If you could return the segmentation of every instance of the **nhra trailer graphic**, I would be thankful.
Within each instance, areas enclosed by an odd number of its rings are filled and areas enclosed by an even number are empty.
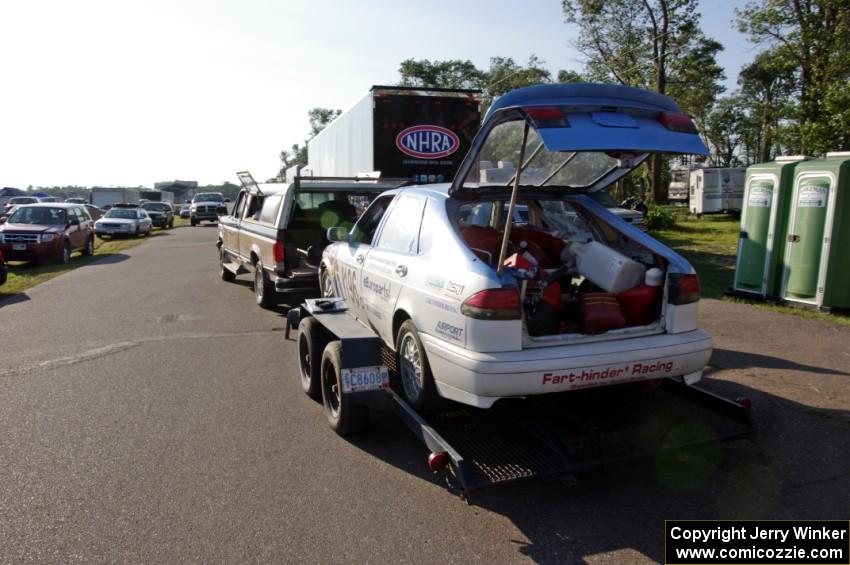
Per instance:
[[[337,118],[308,143],[308,174],[323,177],[351,177],[378,171],[383,178],[405,178],[419,184],[451,181],[480,126],[480,91],[468,90],[373,86],[368,95]]]

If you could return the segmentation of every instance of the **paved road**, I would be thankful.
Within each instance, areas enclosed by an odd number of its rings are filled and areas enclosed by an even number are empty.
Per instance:
[[[294,377],[293,346],[283,341],[283,313],[257,309],[248,283],[228,284],[218,280],[213,228],[181,228],[127,252],[37,286],[23,298],[0,306],[0,562],[114,562],[471,563],[629,563],[658,561],[662,550],[660,534],[664,518],[771,517],[845,518],[850,508],[850,386],[850,331],[818,322],[773,314],[737,305],[705,301],[703,308],[706,325],[719,337],[710,386],[729,394],[753,396],[762,432],[755,442],[729,446],[720,465],[697,485],[667,480],[652,462],[613,469],[573,484],[557,482],[525,486],[486,495],[470,506],[450,494],[425,471],[425,450],[392,418],[375,418],[372,433],[345,442],[326,427],[320,406],[304,397]]]

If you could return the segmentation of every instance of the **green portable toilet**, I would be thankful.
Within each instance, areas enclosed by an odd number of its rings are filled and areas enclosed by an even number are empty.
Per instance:
[[[795,171],[793,192],[790,207],[784,259],[784,269],[782,285],[782,298],[786,301],[824,309],[850,307],[850,256],[847,252],[850,247],[850,152],[827,153],[827,158],[809,161],[798,164]]]
[[[782,156],[773,161],[754,165],[747,168],[742,207],[740,235],[733,288],[736,294],[745,294],[761,297],[779,297],[782,278],[783,256],[789,205],[793,188],[794,170],[799,163],[810,158],[803,156]]]

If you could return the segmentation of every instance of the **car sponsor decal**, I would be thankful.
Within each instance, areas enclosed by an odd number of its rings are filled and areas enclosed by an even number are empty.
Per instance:
[[[439,290],[441,290],[445,287],[446,279],[442,277],[438,277],[433,275],[428,275],[425,282],[426,286]]]
[[[581,370],[565,372],[561,374],[547,372],[543,374],[541,384],[546,385],[599,383],[607,381],[619,380],[657,373],[671,373],[675,364],[671,361],[659,361],[654,363],[633,363],[623,366],[610,367],[600,370]]]
[[[454,314],[460,314],[459,309],[454,305],[434,298],[428,297],[426,299],[426,303],[431,306],[440,310]]]
[[[463,341],[463,328],[450,324],[444,321],[439,321],[435,327],[435,331],[442,336],[455,341]]]
[[[452,281],[448,281],[445,287],[444,295],[453,298],[459,299],[465,287],[466,286]]]
[[[382,283],[369,278],[367,275],[363,279],[363,288],[372,292],[379,298],[383,300],[387,300],[390,298],[391,290],[391,283],[387,282]]]
[[[342,263],[341,268],[342,289],[345,299],[358,307],[362,307],[362,302],[360,296],[358,285],[358,271],[349,267]]]
[[[404,129],[396,136],[396,146],[400,151],[409,156],[422,159],[436,159],[450,155],[458,150],[460,142],[459,137],[452,131],[443,127],[434,125],[419,125]]]

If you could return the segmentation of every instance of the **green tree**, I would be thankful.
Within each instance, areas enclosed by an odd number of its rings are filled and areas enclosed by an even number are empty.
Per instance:
[[[443,61],[423,59],[422,60],[406,59],[400,63],[399,71],[401,78],[399,85],[417,87],[436,88],[478,89],[483,87],[486,80],[485,73],[478,69],[470,60],[447,60]]]
[[[731,167],[741,164],[739,153],[742,149],[743,137],[747,123],[747,116],[745,112],[739,95],[731,95],[719,99],[706,118],[703,133],[708,142],[711,150],[710,161],[712,166],[723,167]]]
[[[834,149],[850,149],[850,33],[850,3],[846,0],[760,0],[746,4],[744,9],[737,11],[739,29],[750,36],[750,41],[773,52],[772,57],[783,59],[778,66],[785,68],[789,65],[796,69],[797,105],[795,117],[799,146],[794,149],[802,153],[820,154]]]
[[[592,81],[616,83],[653,90],[671,96],[679,102],[684,111],[695,115],[698,120],[705,117],[717,96],[724,90],[720,83],[724,77],[722,69],[716,62],[716,56],[723,46],[704,35],[700,27],[700,17],[697,0],[561,0],[566,21],[579,27],[579,36],[574,45],[586,57],[585,73]],[[650,161],[650,184],[654,199],[660,202],[666,193],[666,185],[662,180],[663,159],[655,154]]]

